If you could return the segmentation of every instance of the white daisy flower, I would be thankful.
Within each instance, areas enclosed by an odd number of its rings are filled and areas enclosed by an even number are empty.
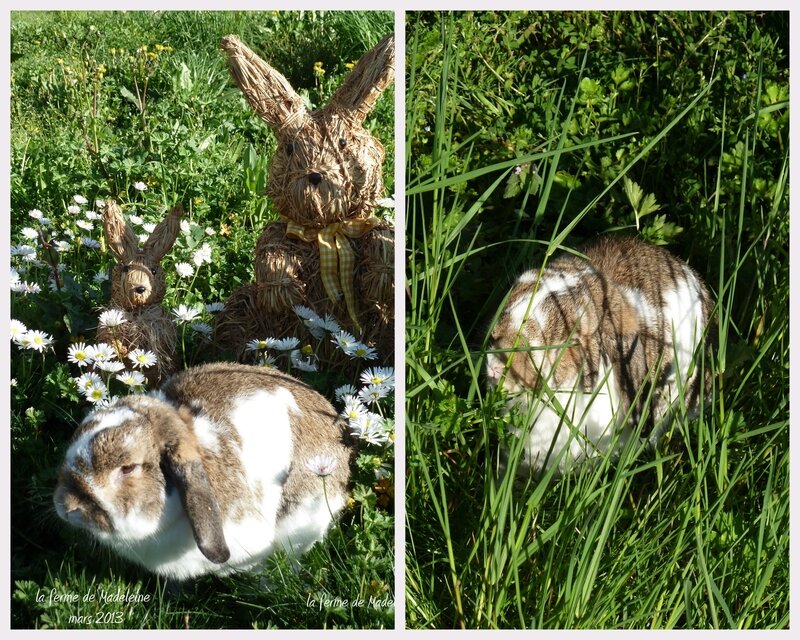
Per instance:
[[[37,220],[41,220],[44,216],[43,212],[37,209],[32,209],[34,210],[29,211],[28,215],[33,218]]]
[[[79,377],[74,379],[79,390],[82,391],[86,391],[94,387],[103,387],[104,385],[102,378],[97,374],[93,372],[83,374]]]
[[[377,352],[375,348],[366,345],[360,342],[358,342],[343,349],[346,354],[352,358],[367,360],[377,359]]]
[[[88,231],[90,231],[94,229],[94,225],[91,221],[85,220],[77,220],[75,224],[82,229]]]
[[[149,238],[149,234],[145,233],[143,234],[138,234],[137,238],[140,244],[142,244],[146,243]]]
[[[77,194],[72,197],[73,202],[79,205],[84,205],[88,204],[88,201],[84,196]]]
[[[94,221],[100,220],[102,216],[98,213],[94,211],[86,211],[84,214],[85,218],[89,220]]]
[[[175,265],[175,268],[180,278],[188,278],[194,275],[194,269],[190,263],[182,262]]]
[[[346,331],[341,330],[334,333],[332,337],[332,341],[343,350],[347,350],[349,348],[358,343],[354,336]]]
[[[128,353],[127,357],[133,364],[137,368],[147,368],[157,363],[157,358],[155,354],[150,351],[148,351],[141,349],[135,349]]]
[[[144,224],[143,220],[140,216],[136,215],[129,215],[128,218],[129,222],[138,226],[140,226]]]
[[[136,181],[133,186],[137,191],[141,192],[146,191],[148,187],[145,183],[141,181]]]
[[[394,209],[395,207],[395,202],[393,197],[386,197],[378,200],[376,204],[379,208]]]
[[[377,384],[379,385],[369,385],[360,390],[358,394],[359,398],[366,404],[374,404],[378,402],[389,395],[390,389],[383,385]]]
[[[211,236],[212,236],[216,235],[216,231],[211,227],[206,227],[204,231],[206,235]]]
[[[146,381],[145,376],[139,371],[126,371],[115,376],[117,380],[130,387],[140,387],[144,385]]]
[[[344,397],[349,395],[351,396],[355,396],[358,390],[351,384],[345,384],[335,389],[334,393],[337,401],[343,401]]]
[[[96,199],[94,204],[95,208],[99,209],[103,209],[106,205],[105,201],[100,199]]]
[[[55,247],[56,251],[60,252],[64,252],[68,251],[73,247],[70,243],[64,240],[60,240],[55,242]]]
[[[389,434],[385,428],[385,424],[383,419],[380,415],[370,412],[364,415],[356,423],[350,422],[351,434],[373,445],[381,445],[385,443],[389,440]]]
[[[99,284],[108,280],[109,276],[108,272],[104,271],[99,271],[94,275],[93,279],[94,283]]]
[[[258,351],[270,348],[274,348],[277,340],[273,338],[267,338],[265,339],[255,339],[248,341],[245,347],[245,350],[250,351]]]
[[[103,361],[95,361],[94,366],[99,369],[110,373],[116,373],[125,369],[125,364],[117,360],[105,360]]]
[[[319,477],[325,477],[331,474],[337,466],[337,460],[328,454],[321,454],[309,459],[306,464],[307,469]]]
[[[289,351],[293,350],[300,344],[300,340],[295,337],[289,337],[278,340],[276,340],[273,346],[276,350],[283,351]]]
[[[42,352],[53,343],[53,338],[43,331],[33,330],[29,330],[26,335],[25,338],[27,342],[26,348]]]
[[[22,336],[28,331],[26,326],[20,321],[13,318],[10,322],[10,327],[11,339],[16,342]]]
[[[99,317],[99,327],[113,328],[125,323],[127,320],[125,312],[119,309],[110,309],[101,313]]]
[[[189,221],[187,220],[181,220],[179,225],[182,232],[187,235],[190,234],[191,229],[191,225]]]
[[[94,239],[86,237],[81,237],[80,241],[82,245],[90,249],[96,249],[100,248],[100,242]]]
[[[32,283],[24,282],[22,287],[21,292],[26,295],[31,294],[36,294],[41,293],[41,287],[36,283]]]
[[[71,205],[67,207],[67,210],[70,214],[75,215],[79,214],[81,211],[81,207],[77,205]]]
[[[29,240],[37,239],[40,236],[37,230],[30,227],[23,227],[20,232],[22,236]]]
[[[390,367],[373,367],[362,372],[360,378],[361,382],[365,385],[383,385],[391,389],[394,388],[395,383],[394,370]]]
[[[297,316],[304,320],[311,319],[319,319],[319,316],[311,309],[305,306],[301,305],[294,305],[293,309]]]
[[[85,343],[81,342],[72,345],[68,350],[68,361],[77,364],[81,367],[85,366],[91,363],[93,359],[88,351]]]
[[[211,326],[207,323],[203,322],[193,322],[190,326],[191,329],[201,334],[206,336],[210,336],[213,330]]]
[[[102,386],[95,386],[87,390],[84,394],[87,400],[95,404],[100,404],[108,398],[108,391],[105,385],[103,383]]]
[[[35,248],[28,245],[12,245],[10,255],[21,257],[23,261],[29,262],[33,262],[37,260],[37,253]]]
[[[157,225],[158,224],[154,223],[150,222],[151,223],[144,223],[141,225],[143,230],[150,234],[153,232]]]
[[[180,304],[178,308],[174,309],[172,312],[180,322],[191,322],[196,319],[200,315],[201,311],[194,307],[188,307],[184,304]]]
[[[290,363],[292,367],[301,371],[310,372],[318,371],[318,367],[311,356],[304,358],[300,350],[293,350],[290,355]]]
[[[196,266],[201,266],[205,263],[211,263],[212,259],[212,250],[208,243],[204,243],[194,254],[192,259]]]
[[[322,327],[327,331],[333,334],[341,331],[341,327],[336,320],[330,313],[326,313],[326,314],[322,322]]]
[[[342,416],[350,422],[359,422],[368,412],[367,408],[364,405],[355,395],[349,395],[349,394],[343,397],[344,403],[344,408],[341,413]]]
[[[113,348],[106,343],[100,343],[88,346],[86,349],[93,361],[98,362],[112,360],[116,358],[116,354]]]
[[[270,368],[274,367],[278,359],[274,355],[266,354],[260,357],[258,361],[258,365],[263,367]]]

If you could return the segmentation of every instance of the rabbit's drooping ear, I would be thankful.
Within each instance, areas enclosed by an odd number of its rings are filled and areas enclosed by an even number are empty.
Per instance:
[[[181,204],[177,204],[159,224],[154,229],[144,244],[143,250],[146,256],[156,262],[160,261],[164,256],[170,250],[176,239],[180,230],[180,219],[183,214],[183,209]]]
[[[222,519],[218,503],[214,495],[200,455],[199,447],[185,421],[180,427],[173,424],[161,425],[165,432],[164,439],[163,461],[167,471],[177,486],[198,547],[204,556],[214,563],[221,564],[230,559],[230,551],[224,538]],[[187,411],[187,415],[180,414],[184,421],[191,419]]]
[[[109,200],[103,204],[103,223],[109,248],[122,264],[134,261],[138,253],[138,240],[135,233],[123,216],[115,201]]]
[[[375,105],[383,90],[392,83],[394,78],[395,46],[394,34],[389,34],[361,58],[331,98],[330,103],[324,110],[346,116],[358,124],[362,124]]]
[[[294,129],[302,128],[308,116],[304,101],[294,90],[285,77],[253,52],[234,35],[228,35],[223,38],[222,47],[228,55],[232,75],[255,112],[273,128],[278,131],[290,127]]]

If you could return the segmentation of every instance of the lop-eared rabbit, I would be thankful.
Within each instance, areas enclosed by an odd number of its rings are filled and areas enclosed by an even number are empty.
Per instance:
[[[280,546],[291,553],[302,554],[325,535],[334,517],[345,505],[353,446],[343,423],[330,403],[304,383],[273,369],[225,363],[205,365],[176,373],[160,389],[145,395],[130,395],[91,413],[76,430],[60,470],[54,500],[57,514],[70,524],[85,529],[122,556],[158,574],[179,581],[206,574],[218,574],[257,569],[262,560]]]

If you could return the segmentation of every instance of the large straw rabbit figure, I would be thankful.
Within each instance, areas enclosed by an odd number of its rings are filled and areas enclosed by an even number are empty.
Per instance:
[[[233,76],[255,111],[269,124],[277,139],[277,149],[271,163],[267,191],[281,220],[267,224],[258,240],[255,255],[256,284],[241,287],[227,300],[225,309],[217,318],[214,337],[219,348],[241,355],[248,340],[305,335],[304,323],[292,309],[301,304],[320,315],[331,314],[342,328],[375,348],[385,362],[393,356],[393,272],[394,236],[391,224],[372,215],[377,203],[385,195],[382,177],[383,145],[362,126],[383,90],[394,80],[394,35],[388,35],[361,58],[326,106],[311,113],[284,77],[233,36],[226,36],[221,45],[229,57]],[[330,350],[322,357],[337,358]]]
[[[144,370],[148,383],[156,384],[175,371],[174,355],[177,337],[174,321],[169,317],[161,305],[165,292],[165,276],[159,262],[173,246],[180,229],[180,219],[184,212],[180,204],[174,207],[156,227],[140,249],[137,236],[123,216],[117,204],[109,200],[103,206],[103,224],[108,247],[117,259],[112,274],[112,308],[121,309],[125,322],[113,327],[99,326],[96,337],[98,342],[105,342],[113,347],[121,359],[125,359],[132,350],[139,349],[152,352],[157,358],[156,364]]]

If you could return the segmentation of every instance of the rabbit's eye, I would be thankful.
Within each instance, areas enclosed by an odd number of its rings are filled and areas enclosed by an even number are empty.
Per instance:
[[[124,465],[120,467],[120,470],[123,476],[125,476],[129,475],[134,472],[139,465],[135,464],[132,464],[128,465]]]
[[[347,140],[344,138],[339,138],[338,143],[340,148],[344,148],[347,144]]]
[[[286,154],[290,156],[292,155],[294,150],[294,146],[293,143],[288,143],[285,147]]]
[[[128,265],[124,265],[122,268],[122,272],[124,273],[128,273],[130,270],[130,266]]]

